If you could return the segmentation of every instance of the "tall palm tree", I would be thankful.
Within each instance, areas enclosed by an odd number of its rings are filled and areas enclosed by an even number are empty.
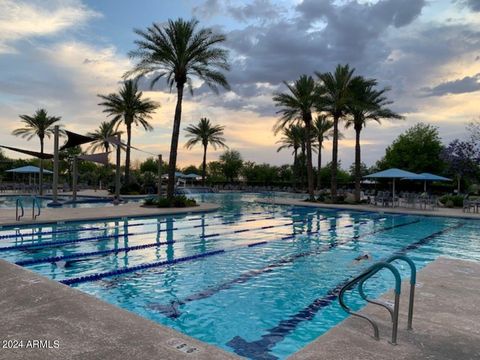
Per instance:
[[[134,30],[141,38],[135,41],[137,49],[130,52],[130,56],[138,61],[132,70],[126,73],[125,76],[141,76],[152,74],[151,88],[162,78],[165,78],[171,90],[175,84],[177,91],[177,101],[172,132],[168,176],[167,197],[172,205],[175,185],[175,173],[179,135],[180,131],[183,95],[185,85],[192,91],[192,76],[200,79],[215,92],[218,93],[218,85],[229,90],[229,85],[222,71],[230,68],[227,61],[228,51],[216,45],[225,42],[225,35],[216,34],[209,28],[198,29],[198,21],[193,19],[188,21],[178,19],[174,21],[170,19],[165,26],[155,23],[145,30]]]
[[[117,136],[123,133],[123,132],[116,129],[114,121],[102,121],[100,125],[95,131],[87,133],[87,137],[88,136],[95,139],[87,149],[94,152],[100,149],[106,151],[104,152],[109,152],[110,148],[110,144],[109,139]]]
[[[206,170],[206,160],[207,148],[209,144],[216,150],[219,147],[226,148],[225,139],[223,136],[224,126],[218,125],[213,125],[208,118],[201,118],[197,125],[191,125],[184,129],[187,133],[186,137],[189,139],[185,145],[186,149],[190,149],[199,142],[203,147],[202,177],[202,185],[205,186]]]
[[[362,130],[370,120],[381,124],[381,119],[402,119],[403,117],[385,106],[394,103],[388,100],[385,94],[390,89],[386,88],[379,90],[375,88],[377,84],[376,80],[372,79],[366,79],[362,77],[358,77],[351,82],[351,91],[352,99],[348,105],[348,111],[350,115],[346,122],[345,126],[354,128],[356,137],[355,148],[355,201],[360,201],[361,163],[361,158],[360,135]]]
[[[45,137],[49,138],[54,132],[54,125],[61,120],[61,117],[49,116],[45,109],[40,109],[35,112],[33,116],[27,115],[19,115],[23,123],[24,127],[16,129],[11,134],[30,140],[35,136],[39,138],[40,144],[40,152],[43,157],[44,151],[44,141]],[[39,194],[43,196],[43,159],[40,158],[39,188]]]
[[[321,191],[321,173],[320,173],[322,161],[322,154],[323,142],[333,136],[333,121],[328,119],[326,115],[318,115],[315,119],[313,129],[314,127],[314,131],[316,138],[316,144],[318,148],[318,165],[317,170],[318,168],[317,179],[317,189]]]
[[[277,152],[286,149],[293,149],[292,154],[294,155],[293,172],[293,187],[296,188],[298,164],[298,151],[302,144],[304,140],[304,135],[305,131],[303,126],[299,124],[291,124],[291,125],[282,129],[282,137],[277,142],[278,144],[282,144],[278,147]]]
[[[137,82],[132,80],[126,80],[118,93],[113,93],[106,95],[97,95],[104,101],[98,104],[104,107],[104,112],[113,117],[112,122],[117,128],[122,123],[125,125],[127,134],[127,142],[125,166],[125,184],[129,185],[130,175],[131,132],[133,125],[137,126],[141,125],[146,131],[152,131],[153,127],[149,124],[148,119],[150,119],[152,113],[161,105],[147,98],[142,98],[143,92],[138,90]]]
[[[273,99],[277,106],[282,108],[277,112],[282,114],[273,131],[278,132],[288,124],[301,120],[305,126],[306,138],[307,168],[308,189],[310,200],[314,200],[314,189],[312,159],[312,144],[311,140],[312,126],[312,111],[317,101],[319,94],[319,90],[314,80],[311,76],[303,75],[292,84],[284,83],[287,87],[290,93],[275,93]]]
[[[320,87],[322,94],[318,106],[320,111],[323,111],[333,118],[333,131],[332,152],[331,175],[331,196],[333,201],[336,201],[337,193],[338,152],[339,128],[339,122],[347,113],[347,106],[350,100],[350,95],[351,81],[356,78],[353,75],[355,69],[351,68],[347,65],[337,65],[336,69],[334,73],[316,73],[321,83]]]

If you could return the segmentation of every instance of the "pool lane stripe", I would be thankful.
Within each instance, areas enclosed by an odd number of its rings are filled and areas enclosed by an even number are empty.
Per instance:
[[[126,227],[122,225],[117,226],[99,226],[84,228],[66,229],[47,231],[31,232],[27,233],[23,233],[8,234],[0,235],[0,239],[7,239],[23,237],[37,236],[41,236],[55,234],[73,233],[77,232],[92,231],[97,231],[113,229],[120,227]],[[259,212],[251,213],[246,213],[244,214],[238,213],[215,216],[212,218],[227,218],[233,216],[238,216],[242,215],[244,216],[266,214],[272,215],[272,211]],[[154,225],[158,223],[157,221],[153,222],[145,222],[132,224],[128,224],[127,227],[135,227],[145,225]],[[184,221],[195,221],[202,220],[201,216],[196,218],[184,219],[178,219]],[[176,218],[171,219],[175,222]],[[286,213],[285,211],[281,211],[282,213]]]
[[[114,276],[127,273],[133,272],[144,269],[144,268],[138,268],[138,266],[133,266],[135,267],[126,267],[118,270],[102,273],[93,274],[88,276],[79,277],[67,279],[60,281],[61,282],[68,285],[78,283],[84,282],[95,281],[101,279],[105,277]],[[228,251],[232,251],[236,250],[240,248],[249,247],[250,244],[245,245],[241,245],[228,249]],[[151,267],[149,263],[140,265],[139,266],[147,266],[145,269],[152,267],[164,266],[164,261],[162,263],[163,265],[157,265]],[[227,250],[221,250],[212,252],[214,255],[226,252]],[[187,259],[196,259],[196,256],[191,257],[191,256]],[[328,220],[328,218],[323,218],[322,220]],[[305,233],[314,233],[312,231]],[[256,245],[261,245],[260,243],[256,243]],[[167,266],[171,263],[166,263]],[[187,261],[186,259],[181,261]],[[264,243],[269,243],[267,242],[261,242]],[[284,224],[280,226],[285,226]],[[316,231],[319,232],[320,230]],[[306,222],[306,220],[303,221]]]
[[[180,228],[174,227],[170,229],[163,229],[152,231],[148,231],[136,233],[124,233],[104,236],[96,237],[97,236],[70,240],[49,241],[8,246],[0,247],[0,252],[15,250],[35,249],[61,246],[70,244],[74,244],[82,242],[111,239],[112,238],[118,238],[124,236],[134,236],[154,234],[158,234],[158,233],[176,230],[189,230],[195,227],[190,226],[188,227],[182,227]],[[233,232],[227,232],[225,233],[220,233],[202,236],[199,238],[205,238],[218,236],[223,235],[229,235]],[[277,227],[290,225],[296,223],[296,222],[278,225]],[[205,224],[205,226],[216,225],[221,225],[219,224]],[[245,222],[244,221],[239,221],[235,223],[241,224]],[[306,222],[306,220],[299,220],[298,223],[302,222]],[[257,221],[265,220],[262,218],[258,219],[255,220]],[[253,230],[259,230],[258,229],[248,229],[248,231]],[[275,219],[281,219],[280,217]]]
[[[321,309],[328,306],[338,298],[338,294],[341,289],[352,278],[348,278],[331,289],[324,295],[316,299],[306,307],[286,319],[279,322],[275,327],[268,329],[264,335],[258,340],[249,342],[239,336],[234,337],[226,344],[233,349],[236,354],[252,359],[273,360],[278,358],[268,352],[297,328],[301,322],[312,320]],[[418,248],[433,240],[439,236],[465,225],[462,223],[445,228],[429,235],[401,249],[398,253],[405,253]]]
[[[111,254],[116,254],[122,252],[126,252],[145,249],[147,248],[165,245],[171,245],[177,242],[174,241],[168,241],[164,242],[158,242],[127,247],[122,247],[111,249],[97,251],[78,253],[66,255],[50,257],[35,259],[31,259],[19,261],[15,262],[16,265],[22,266],[33,265],[43,263],[51,263],[66,260],[77,259],[79,258],[95,256]]]
[[[222,249],[223,250],[218,250],[194,255],[190,256],[183,257],[171,260],[162,261],[160,262],[148,263],[130,267],[126,267],[121,269],[100,273],[73,278],[63,280],[59,281],[64,284],[69,285],[99,280],[106,277],[116,276],[119,275],[138,271],[152,268],[173,265],[178,263],[200,259],[211,256],[217,255],[222,253],[226,251]]]
[[[15,264],[22,266],[25,266],[37,264],[55,262],[70,259],[75,259],[85,257],[90,257],[98,255],[104,255],[112,253],[126,252],[138,250],[163,245],[172,244],[180,242],[186,242],[183,240],[181,241],[157,242],[148,244],[144,244],[135,246],[104,250],[72,254],[61,256],[49,257],[34,259],[30,259],[18,261]],[[268,242],[265,241],[260,243],[252,244],[250,245],[253,246],[263,244]],[[327,218],[323,218],[318,220],[323,222]],[[256,229],[248,229],[249,231]],[[216,236],[218,234],[211,234]],[[134,234],[137,235],[142,235],[140,234]]]
[[[322,245],[311,250],[289,256],[267,265],[262,268],[252,270],[245,272],[236,278],[219,284],[215,286],[190,295],[183,299],[173,301],[167,305],[161,304],[152,304],[148,306],[153,309],[161,312],[168,317],[175,318],[182,314],[178,307],[189,302],[200,300],[210,297],[223,290],[229,289],[235,285],[244,283],[260,275],[271,272],[276,269],[290,264],[301,258],[326,252],[340,245],[372,235],[376,233],[383,232],[421,222],[418,220],[409,222],[385,227],[361,235],[361,237],[353,237],[342,242],[333,242],[327,245]],[[308,234],[313,234],[321,231],[315,231],[305,232]],[[290,238],[296,236],[289,236],[284,239]]]

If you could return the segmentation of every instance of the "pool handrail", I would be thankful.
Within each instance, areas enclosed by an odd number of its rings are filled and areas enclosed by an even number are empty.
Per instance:
[[[37,197],[34,196],[32,200],[32,220],[36,220],[36,219],[41,213],[41,209],[40,204]],[[35,211],[35,207],[37,207],[38,212],[36,214]]]
[[[412,330],[413,315],[414,297],[416,281],[416,267],[414,263],[411,259],[404,255],[399,254],[395,254],[384,261],[390,263],[397,260],[402,260],[408,263],[410,267],[411,276],[410,277],[410,287],[409,304],[408,315],[407,330]],[[372,300],[367,297],[364,291],[363,286],[367,278],[365,278],[359,282],[358,287],[360,296],[367,302],[381,306],[387,309],[391,316],[393,322],[393,310],[390,305],[384,302],[377,300]],[[379,270],[375,271],[378,272]]]
[[[21,219],[24,215],[24,209],[23,202],[21,197],[17,197],[16,200],[16,221],[20,221],[20,217]],[[21,211],[21,215],[19,215],[19,207]]]
[[[381,261],[374,264],[362,273],[353,279],[347,282],[340,290],[338,297],[340,305],[347,313],[365,319],[372,325],[374,332],[374,338],[379,341],[379,333],[378,326],[375,321],[368,316],[354,311],[346,305],[343,297],[346,291],[353,288],[356,285],[370,278],[381,270],[385,268],[391,271],[395,278],[395,287],[394,291],[395,297],[394,306],[392,312],[392,333],[391,344],[396,345],[398,329],[399,305],[401,289],[401,277],[399,271],[391,264],[385,261]],[[384,307],[384,304],[380,305]]]

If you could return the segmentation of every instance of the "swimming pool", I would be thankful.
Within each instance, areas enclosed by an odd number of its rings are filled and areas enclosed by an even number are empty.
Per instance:
[[[252,194],[201,194],[197,199],[221,204],[221,210],[217,212],[154,218],[129,219],[2,229],[0,233],[0,257],[22,266],[189,335],[245,357],[256,359],[283,359],[295,352],[337,324],[347,316],[339,307],[336,295],[341,284],[370,265],[372,261],[355,262],[354,258],[367,252],[377,261],[396,252],[408,254],[419,268],[441,255],[480,261],[479,222],[474,220],[414,216],[260,204],[255,201],[266,195]],[[393,281],[388,272],[382,272],[368,284],[367,290],[372,297],[377,297],[392,287]],[[359,308],[365,305],[358,296],[351,295],[347,301]],[[408,276],[409,268],[400,264],[401,274]]]
[[[76,202],[71,202],[71,197],[62,196],[57,199],[62,203],[62,207],[73,208],[88,208],[97,207],[114,206],[111,199],[107,198],[78,196]],[[15,209],[16,205],[16,199],[21,197],[25,211],[32,208],[33,204],[33,196],[25,195],[18,196],[14,195],[4,195],[0,197],[0,209],[7,208]],[[52,198],[46,196],[40,197],[36,196],[37,199],[41,208],[47,208],[48,204],[52,202]],[[121,203],[138,202],[145,200],[142,198],[127,198]]]

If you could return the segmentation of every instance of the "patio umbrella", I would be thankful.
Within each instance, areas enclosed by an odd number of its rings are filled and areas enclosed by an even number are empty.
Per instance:
[[[405,177],[405,179],[412,180],[423,180],[424,182],[424,192],[426,192],[426,187],[427,181],[452,181],[452,179],[429,173],[423,172],[425,173],[415,174],[415,176],[407,177]]]
[[[40,174],[40,168],[35,166],[27,165],[29,166],[24,166],[17,168],[8,170],[5,172],[8,172],[20,174]],[[49,170],[45,169],[43,169],[43,173],[46,174],[53,174],[53,172]]]
[[[364,178],[372,178],[379,179],[383,178],[388,179],[392,179],[393,183],[392,192],[392,206],[394,206],[395,198],[395,183],[396,179],[402,179],[417,176],[419,175],[408,171],[407,171],[395,168],[390,169],[364,176]]]

